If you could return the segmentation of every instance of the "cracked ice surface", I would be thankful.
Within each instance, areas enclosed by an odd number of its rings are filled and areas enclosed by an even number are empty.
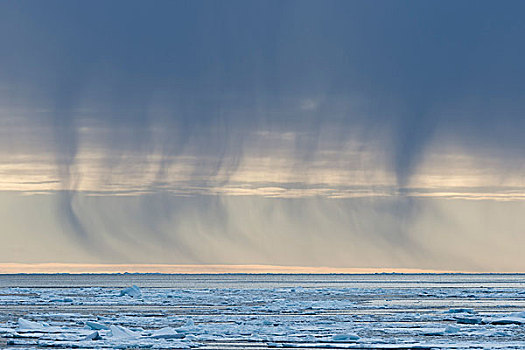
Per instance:
[[[123,275],[0,275],[0,348],[27,349],[52,348],[114,348],[118,349],[141,348],[259,349],[264,348],[376,348],[385,349],[400,348],[525,349],[525,275],[392,275],[386,274],[368,275]]]

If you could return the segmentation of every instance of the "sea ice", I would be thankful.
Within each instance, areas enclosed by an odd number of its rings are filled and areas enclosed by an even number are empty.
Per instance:
[[[496,325],[503,325],[516,324],[520,325],[525,324],[525,312],[517,312],[501,317],[495,317],[489,318],[482,320],[486,323],[490,323]]]
[[[108,330],[111,328],[108,326],[100,323],[89,321],[87,321],[86,324],[86,326],[93,330]]]
[[[338,334],[332,336],[332,340],[335,342],[342,342],[357,341],[361,338],[358,335],[354,334]]]
[[[42,323],[31,321],[22,318],[18,318],[18,330],[36,330],[40,331],[46,328],[46,327],[47,326]]]
[[[140,337],[140,334],[124,327],[116,325],[111,325],[110,328],[111,332],[111,336],[114,338],[123,339],[136,339]]]
[[[83,340],[101,340],[102,338],[99,333],[98,330],[87,335]]]
[[[49,300],[51,302],[62,302],[64,303],[73,302],[73,299],[69,298],[57,298]]]
[[[184,325],[176,329],[180,333],[193,333],[198,332],[199,328],[195,326],[193,319],[189,318]]]
[[[430,328],[421,328],[420,331],[421,334],[427,336],[443,336],[447,334],[454,334],[459,332],[460,328],[456,326],[450,325],[446,326],[448,327]]]
[[[525,324],[525,319],[523,318],[507,316],[508,317],[504,317],[493,319],[489,322],[494,325],[500,325],[519,324],[517,325]]]
[[[142,293],[139,287],[135,285],[134,285],[131,287],[126,288],[122,290],[121,289],[120,296],[128,295],[134,298],[140,298],[142,295]]]
[[[382,348],[447,348],[464,350],[474,348],[507,349],[525,349],[522,339],[525,312],[512,312],[523,309],[525,298],[517,292],[523,289],[509,287],[493,289],[447,286],[400,288],[377,288],[375,283],[363,284],[362,277],[358,277],[361,288],[342,287],[312,288],[266,287],[262,288],[257,285],[244,289],[219,286],[215,288],[176,288],[148,286],[146,298],[142,299],[139,287],[124,288],[119,299],[119,290],[111,286],[87,288],[67,287],[12,289],[0,288],[0,329],[0,348],[7,346],[13,349],[69,348],[164,349],[193,347],[216,348],[260,349],[267,347],[304,348]],[[51,299],[74,298],[74,303],[49,303]],[[132,285],[131,281],[123,285]]]
[[[478,317],[455,317],[456,322],[462,324],[480,324],[483,322],[482,318]]]
[[[171,327],[165,327],[160,329],[159,329],[152,332],[151,337],[152,338],[173,339],[178,339],[183,338],[186,336],[182,333],[177,332],[177,330]]]
[[[476,312],[473,309],[469,308],[452,308],[445,312],[448,313],[466,313],[473,314]]]
[[[444,333],[453,334],[458,333],[460,330],[460,328],[456,326],[450,325],[448,325],[445,329]]]

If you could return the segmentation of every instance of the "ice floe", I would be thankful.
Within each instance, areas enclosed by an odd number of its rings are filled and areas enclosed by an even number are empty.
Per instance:
[[[124,289],[120,291],[120,296],[123,296],[128,295],[134,298],[138,298],[142,297],[142,293],[139,287],[135,285],[131,286],[133,287],[129,287]]]
[[[124,339],[136,339],[140,337],[140,334],[136,332],[122,326],[115,325],[111,325],[110,328],[110,333],[111,337],[115,338]]]
[[[335,342],[352,342],[357,341],[361,338],[356,334],[338,334],[332,336],[332,340]]]
[[[104,324],[103,324],[96,322],[90,321],[86,321],[86,326],[93,330],[109,330],[110,328],[110,327]]]
[[[87,334],[83,340],[101,340],[102,338],[99,333],[100,332],[97,331]]]
[[[152,338],[175,339],[180,339],[185,337],[184,333],[179,332],[175,329],[171,327],[165,327],[157,330],[154,330],[151,335]]]
[[[18,321],[18,330],[41,330],[45,328],[47,326],[42,323],[32,321],[21,318],[19,318]]]

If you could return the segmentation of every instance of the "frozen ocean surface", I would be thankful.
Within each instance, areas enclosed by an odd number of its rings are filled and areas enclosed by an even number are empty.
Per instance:
[[[0,275],[0,348],[19,349],[70,348],[92,349],[99,348],[134,349],[142,348],[257,349],[279,348],[292,349],[316,349],[321,348],[344,349],[429,349],[440,348],[463,349],[525,349],[525,274],[379,274],[353,275],[252,275],[248,274],[214,275],[173,275],[153,274],[61,275]]]

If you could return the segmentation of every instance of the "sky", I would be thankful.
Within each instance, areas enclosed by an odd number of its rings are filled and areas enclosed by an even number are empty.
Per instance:
[[[525,246],[525,31],[523,1],[173,1],[24,0],[0,2],[0,248],[0,264],[82,264],[224,266],[277,266],[307,268],[525,272],[525,261],[519,248]]]

